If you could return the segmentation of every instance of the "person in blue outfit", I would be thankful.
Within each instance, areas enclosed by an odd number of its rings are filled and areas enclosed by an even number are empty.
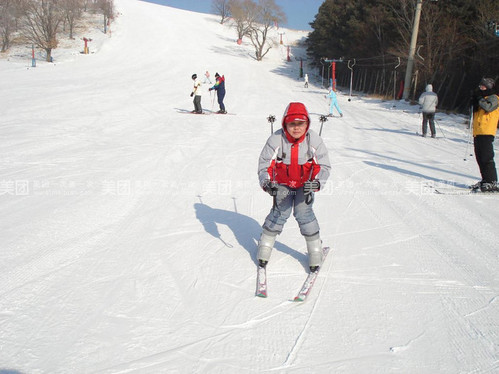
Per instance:
[[[330,88],[328,95],[325,97],[330,99],[330,105],[329,114],[328,116],[332,117],[333,115],[333,108],[336,108],[341,118],[343,115],[341,110],[339,107],[335,90],[336,89]]]
[[[223,102],[225,95],[226,91],[225,90],[225,80],[224,76],[220,76],[217,71],[215,75],[216,81],[213,87],[209,88],[209,91],[216,90],[217,94],[218,102],[220,109],[217,113],[221,114],[225,114],[227,113]]]

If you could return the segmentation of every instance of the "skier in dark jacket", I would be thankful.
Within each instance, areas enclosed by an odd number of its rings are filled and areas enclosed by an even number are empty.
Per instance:
[[[227,113],[223,102],[225,95],[226,91],[225,90],[225,80],[224,76],[220,76],[217,72],[215,75],[216,81],[213,87],[209,88],[209,91],[216,90],[217,94],[218,102],[220,109],[217,113],[223,114]]]
[[[480,82],[477,90],[472,98],[473,112],[473,127],[474,147],[476,159],[481,173],[482,180],[471,188],[478,190],[479,189],[483,192],[499,192],[499,185],[497,179],[497,173],[494,158],[494,148],[493,144],[499,123],[499,96],[495,94],[495,81],[491,78],[483,78]]]

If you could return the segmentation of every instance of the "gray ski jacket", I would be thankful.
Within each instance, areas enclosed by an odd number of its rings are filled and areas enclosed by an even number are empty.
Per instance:
[[[279,129],[272,135],[268,139],[260,154],[258,165],[258,174],[261,187],[265,180],[271,180],[281,184],[287,185],[291,188],[300,188],[308,180],[318,180],[321,186],[324,186],[330,174],[331,167],[328,155],[328,151],[321,137],[315,132],[309,129],[302,142],[290,142],[283,129]]]

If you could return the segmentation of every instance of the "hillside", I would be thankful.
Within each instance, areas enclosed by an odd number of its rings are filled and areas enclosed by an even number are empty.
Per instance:
[[[498,219],[499,195],[440,195],[432,187],[463,187],[480,179],[462,116],[438,114],[438,139],[417,137],[421,120],[417,107],[356,96],[349,101],[346,88],[338,95],[344,118],[331,118],[321,130],[334,168],[329,183],[316,195],[315,208],[325,245],[333,247],[307,303],[291,302],[304,279],[307,267],[306,246],[292,217],[278,240],[268,267],[269,298],[255,298],[256,245],[264,219],[273,202],[259,187],[256,174],[257,158],[270,132],[267,115],[277,116],[276,128],[289,101],[304,101],[312,116],[312,129],[320,131],[319,115],[327,113],[327,103],[316,76],[307,90],[298,78],[299,62],[286,62],[286,47],[277,45],[261,63],[254,60],[250,43],[236,44],[233,30],[219,24],[217,18],[134,0],[115,0],[120,13],[109,36],[91,56],[54,51],[55,64],[41,62],[33,69],[28,61],[0,61],[2,114],[0,144],[0,193],[2,249],[0,253],[0,373],[376,373],[493,373],[498,371],[499,293]],[[225,74],[229,116],[180,114],[179,110],[192,110],[191,74]],[[293,43],[293,56],[305,55],[298,43],[307,33],[286,30],[286,43]],[[218,109],[207,89],[201,101],[206,110]]]

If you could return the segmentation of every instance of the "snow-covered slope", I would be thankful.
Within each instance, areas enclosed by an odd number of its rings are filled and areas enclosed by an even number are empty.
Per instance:
[[[304,279],[307,263],[305,243],[292,217],[279,239],[268,267],[269,299],[255,298],[256,246],[261,224],[271,206],[271,198],[260,190],[256,176],[257,157],[271,129],[265,118],[273,113],[278,119],[290,101],[304,101],[313,117],[312,127],[319,132],[319,115],[327,113],[325,91],[315,84],[306,90],[298,79],[299,62],[286,62],[286,47],[277,45],[261,63],[254,60],[250,44],[236,45],[234,31],[219,24],[217,18],[133,0],[116,0],[119,13],[111,35],[95,54],[66,56],[56,49],[55,64],[41,63],[30,69],[30,61],[0,61],[1,101],[0,140],[0,234],[0,373],[409,373],[489,373],[498,372],[499,317],[498,196],[435,195],[430,185],[454,183],[460,186],[478,181],[479,173],[468,146],[463,117],[438,114],[438,140],[414,136],[422,121],[416,107],[342,95],[338,98],[345,115],[325,122],[322,132],[334,168],[330,182],[316,197],[315,208],[324,242],[333,248],[307,303],[290,302]],[[236,116],[179,114],[178,109],[192,109],[191,74],[202,75],[207,70],[227,77],[226,109]],[[298,42],[306,33],[286,31],[286,44]],[[206,109],[218,109],[207,90],[201,102]],[[304,56],[303,50],[292,48],[294,56]]]

